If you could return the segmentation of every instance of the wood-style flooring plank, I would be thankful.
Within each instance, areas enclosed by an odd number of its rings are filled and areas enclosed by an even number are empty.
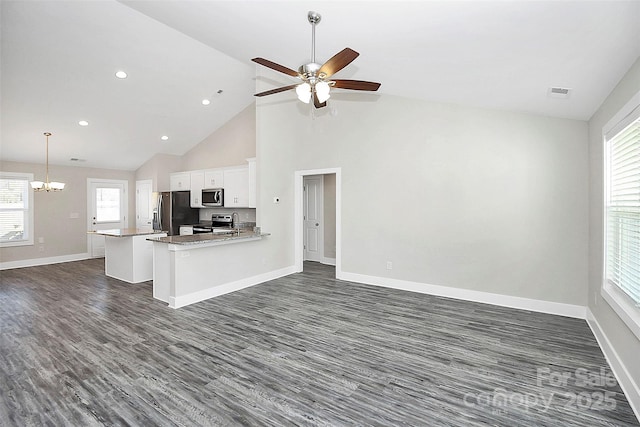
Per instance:
[[[0,271],[0,426],[50,425],[55,426],[149,425],[168,426],[356,426],[640,426],[618,384],[581,384],[576,369],[594,376],[602,372],[612,378],[610,369],[585,321],[334,280],[334,268],[305,262],[306,271],[176,310],[152,298],[152,282],[133,285],[104,276],[104,261],[100,259]],[[567,375],[566,383],[552,383],[548,375]],[[596,405],[604,395],[616,407]]]

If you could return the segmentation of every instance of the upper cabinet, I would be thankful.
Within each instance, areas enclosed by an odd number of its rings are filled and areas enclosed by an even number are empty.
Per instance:
[[[204,188],[210,189],[217,188],[224,188],[224,171],[221,169],[214,170],[209,170],[205,171],[204,176]]]
[[[205,186],[205,171],[195,171],[190,173],[190,206],[193,208],[200,208],[204,207],[202,204],[202,190]]]
[[[170,177],[170,191],[190,191],[190,206],[194,208],[206,208],[202,203],[202,189],[224,188],[224,207],[237,208],[256,208],[256,158],[249,158],[246,165],[234,166],[223,168],[171,173]]]
[[[224,207],[249,207],[249,166],[244,166],[242,167],[224,169]]]
[[[190,182],[190,172],[179,172],[170,174],[170,191],[187,191],[191,189]]]

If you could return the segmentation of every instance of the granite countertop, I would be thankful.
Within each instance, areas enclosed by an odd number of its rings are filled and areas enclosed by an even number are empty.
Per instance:
[[[90,233],[100,234],[102,235],[114,237],[128,237],[144,235],[148,235],[166,233],[165,231],[153,230],[145,228],[141,229],[137,228],[128,228],[124,229],[114,229],[91,231]]]
[[[228,233],[201,233],[190,235],[181,235],[162,237],[148,238],[149,241],[171,244],[182,245],[200,245],[208,243],[226,242],[235,240],[258,239],[270,235],[270,233],[255,232],[252,230],[241,230],[239,234],[237,231],[231,231]]]

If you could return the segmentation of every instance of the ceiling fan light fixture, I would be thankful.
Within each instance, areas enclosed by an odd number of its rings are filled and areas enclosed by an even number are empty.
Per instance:
[[[324,81],[319,81],[321,82],[316,83],[315,88],[316,93],[318,97],[318,102],[322,103],[326,102],[330,97],[330,87],[328,83]]]
[[[252,58],[253,62],[303,81],[299,84],[293,84],[257,93],[253,96],[261,97],[295,89],[299,100],[309,104],[313,96],[315,108],[322,108],[327,105],[326,101],[330,98],[330,92],[331,86],[342,89],[347,89],[363,91],[377,91],[381,83],[357,80],[347,80],[343,79],[331,80],[332,76],[344,68],[359,56],[359,53],[350,48],[346,48],[339,52],[321,65],[315,62],[315,28],[321,19],[321,15],[311,10],[308,14],[308,20],[312,27],[311,63],[301,65],[297,71],[260,57]]]
[[[305,103],[309,103],[311,98],[311,88],[310,84],[305,82],[301,84],[296,87],[296,92],[299,100]]]

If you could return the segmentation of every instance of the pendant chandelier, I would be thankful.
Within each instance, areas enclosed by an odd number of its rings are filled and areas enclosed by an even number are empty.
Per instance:
[[[45,132],[44,134],[46,138],[46,182],[38,181],[33,181],[30,183],[32,188],[37,192],[42,191],[48,191],[46,192],[55,191],[60,191],[64,189],[65,184],[60,182],[49,182],[48,165],[48,139],[52,134],[49,132]]]

